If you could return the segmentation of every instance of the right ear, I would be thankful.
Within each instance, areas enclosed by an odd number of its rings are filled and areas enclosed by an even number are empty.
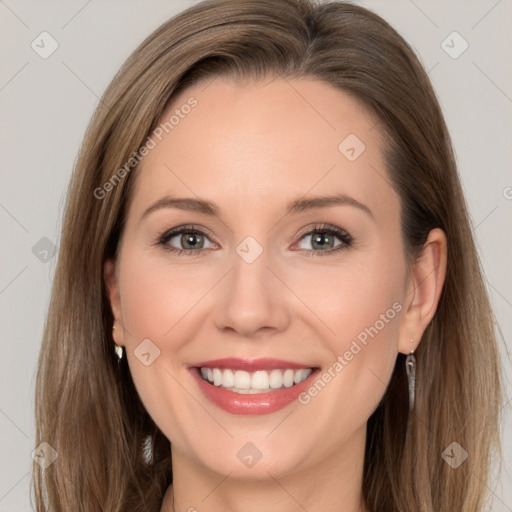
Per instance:
[[[121,305],[118,281],[116,273],[116,262],[112,259],[108,259],[104,265],[104,279],[107,291],[107,293],[111,309],[114,320],[114,324],[117,328],[112,333],[114,340],[117,344],[123,346],[124,344],[124,331],[121,313]]]

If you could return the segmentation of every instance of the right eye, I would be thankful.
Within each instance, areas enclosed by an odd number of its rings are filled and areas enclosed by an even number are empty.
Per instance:
[[[209,239],[204,232],[192,226],[184,226],[172,229],[167,231],[160,236],[158,243],[160,245],[166,250],[180,255],[184,254],[193,255],[201,253],[205,248],[205,241]]]

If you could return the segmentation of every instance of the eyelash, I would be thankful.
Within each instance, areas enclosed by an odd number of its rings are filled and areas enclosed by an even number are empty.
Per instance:
[[[352,236],[346,231],[340,228],[334,226],[322,224],[313,226],[313,228],[301,235],[299,241],[301,241],[305,236],[317,234],[324,234],[333,235],[338,238],[341,242],[338,246],[327,251],[323,251],[300,249],[299,251],[309,257],[331,255],[339,251],[348,249],[352,244],[354,240]],[[198,227],[193,225],[183,226],[167,231],[160,235],[156,244],[163,247],[167,251],[175,254],[179,256],[185,253],[190,256],[200,254],[208,249],[194,249],[190,250],[184,249],[178,249],[167,244],[170,240],[178,235],[186,233],[200,234],[208,238],[208,235]]]

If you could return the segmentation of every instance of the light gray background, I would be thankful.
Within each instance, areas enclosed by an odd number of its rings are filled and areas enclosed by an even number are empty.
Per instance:
[[[33,396],[36,365],[56,258],[43,263],[31,249],[45,236],[58,246],[62,209],[69,178],[85,128],[102,92],[131,51],[154,29],[168,18],[196,2],[163,0],[139,1],[68,0],[39,2],[35,0],[0,0],[1,67],[0,84],[1,129],[0,136],[0,227],[1,239],[0,284],[1,341],[0,364],[0,512],[31,511],[29,493],[31,456],[34,440]],[[512,0],[453,1],[403,0],[384,1],[372,0],[359,3],[375,10],[393,25],[417,51],[437,90],[453,140],[491,298],[502,334],[500,347],[507,377],[503,407],[504,457],[502,475],[495,479],[493,511],[512,511],[512,426],[510,341],[512,336],[512,177],[511,168],[512,118],[512,60],[510,56],[512,25]],[[42,31],[47,31],[58,43],[58,49],[47,59],[41,58],[30,46]],[[462,47],[463,41],[449,34],[456,30],[470,46],[457,58],[452,58]]]

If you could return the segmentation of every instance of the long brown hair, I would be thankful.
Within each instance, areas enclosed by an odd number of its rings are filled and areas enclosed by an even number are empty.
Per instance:
[[[59,455],[44,471],[38,462],[33,464],[33,483],[37,510],[88,512],[95,510],[143,512],[160,510],[164,493],[172,481],[170,443],[148,415],[135,390],[125,358],[118,364],[113,348],[112,317],[103,280],[103,263],[116,252],[137,163],[126,164],[146,141],[172,97],[192,83],[223,75],[237,80],[262,77],[311,78],[328,83],[354,96],[375,115],[387,142],[385,152],[388,175],[400,197],[403,238],[410,262],[420,253],[429,231],[437,226],[446,232],[448,243],[447,275],[438,308],[417,350],[417,385],[415,410],[408,414],[403,356],[399,355],[388,389],[368,423],[363,492],[369,510],[383,512],[481,511],[484,504],[492,446],[499,448],[498,418],[501,390],[493,320],[445,122],[429,79],[409,45],[380,17],[364,8],[343,2],[324,3],[313,0],[217,0],[198,3],[164,23],[135,50],[107,88],[90,122],[70,183],[57,267],[39,362],[36,391],[36,446],[46,441]],[[441,457],[444,450],[456,441],[470,456],[455,470]],[[149,438],[150,458],[143,451]]]

